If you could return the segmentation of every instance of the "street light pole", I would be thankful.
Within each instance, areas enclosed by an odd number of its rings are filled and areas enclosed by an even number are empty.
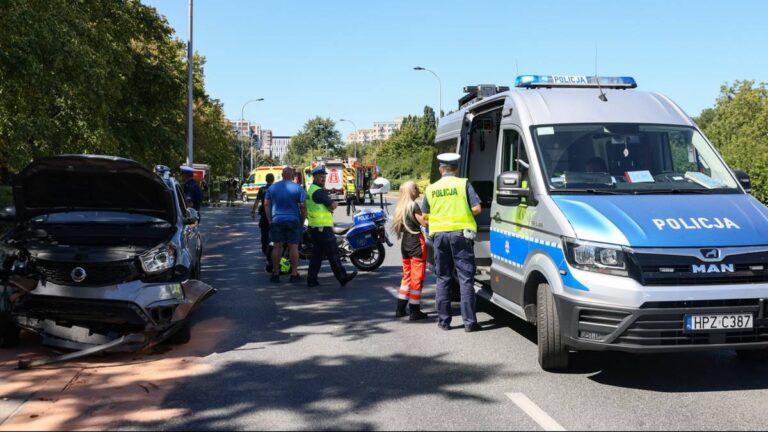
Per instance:
[[[244,121],[244,110],[246,106],[247,105],[253,102],[263,101],[265,99],[263,98],[256,98],[258,99],[253,99],[248,101],[244,103],[241,109],[241,125]],[[251,145],[249,145],[250,159],[250,165],[251,171],[253,168],[253,150]],[[243,155],[242,154],[242,150],[241,151],[241,155]],[[241,161],[243,157],[241,156]]]
[[[356,125],[353,121],[346,119],[341,119],[338,121],[342,122],[344,121],[352,123],[352,124],[355,129],[354,153],[355,160],[356,158],[357,160],[357,142],[359,138],[359,134],[358,129]]]
[[[189,20],[188,35],[187,71],[188,79],[187,100],[188,104],[187,111],[187,156],[186,165],[190,167],[193,165],[193,0],[189,0],[189,11],[188,16]]]
[[[442,109],[442,85],[441,80],[437,74],[433,71],[429,69],[418,66],[413,68],[414,70],[421,71],[427,71],[431,73],[435,76],[438,81],[439,85],[439,107],[438,118],[441,118],[443,110]]]

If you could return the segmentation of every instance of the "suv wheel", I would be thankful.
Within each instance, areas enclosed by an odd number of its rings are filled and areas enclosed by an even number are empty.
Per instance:
[[[19,344],[20,337],[20,329],[11,319],[10,315],[6,312],[0,312],[0,348],[12,348]]]
[[[537,323],[539,364],[542,368],[549,371],[562,370],[568,367],[569,353],[568,348],[563,344],[559,320],[553,295],[549,284],[543,283],[538,285],[537,298]]]

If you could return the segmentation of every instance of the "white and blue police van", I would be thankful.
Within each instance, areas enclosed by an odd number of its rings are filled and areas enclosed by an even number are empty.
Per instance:
[[[629,77],[549,76],[527,75],[517,77],[514,89],[492,85],[466,87],[457,111],[440,119],[436,137],[437,153],[458,152],[461,157],[460,176],[468,178],[482,200],[475,249],[477,264],[476,291],[492,303],[537,326],[539,362],[545,370],[567,369],[570,352],[584,350],[616,350],[636,353],[731,350],[746,358],[762,358],[768,354],[768,321],[765,304],[768,297],[768,209],[750,194],[748,175],[730,168],[697,126],[673,101],[657,93],[636,91],[636,81]],[[433,181],[439,176],[435,163]]]

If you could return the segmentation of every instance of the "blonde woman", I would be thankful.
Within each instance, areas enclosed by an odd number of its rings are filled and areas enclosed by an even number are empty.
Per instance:
[[[408,181],[400,186],[400,194],[392,224],[392,231],[402,240],[401,249],[403,268],[403,276],[397,302],[396,318],[400,318],[406,315],[406,307],[410,302],[410,315],[409,320],[414,321],[427,318],[427,315],[420,310],[422,288],[426,273],[426,263],[427,255],[425,238],[421,230],[421,226],[426,226],[426,222],[416,201],[420,195],[418,187],[413,181]]]

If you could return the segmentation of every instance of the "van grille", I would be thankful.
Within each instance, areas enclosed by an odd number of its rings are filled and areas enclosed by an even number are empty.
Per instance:
[[[690,302],[656,302],[644,304],[641,308],[646,310],[655,309],[649,313],[640,315],[613,343],[620,344],[651,346],[674,346],[685,345],[689,346],[719,344],[730,344],[768,342],[768,319],[760,318],[760,301],[756,299],[738,299],[736,300],[714,300]],[[711,314],[733,313],[753,313],[756,317],[754,329],[742,331],[688,332],[684,331],[684,317],[688,314]],[[691,308],[689,313],[685,308]]]
[[[694,256],[670,255],[642,253],[642,250],[636,250],[633,254],[634,268],[632,272],[634,278],[645,286],[706,285],[737,284],[762,283],[768,282],[768,252],[755,252],[729,256],[719,263],[705,263]],[[707,266],[714,265],[719,269],[721,264],[733,265],[733,272],[714,272],[694,273],[694,266]]]

